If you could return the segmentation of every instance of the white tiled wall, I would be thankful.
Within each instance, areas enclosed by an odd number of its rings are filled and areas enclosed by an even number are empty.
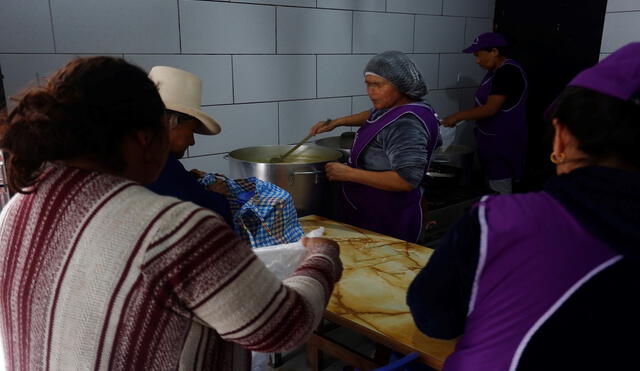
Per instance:
[[[317,0],[317,8],[329,8],[342,9],[355,10],[378,11],[385,12],[385,0]]]
[[[0,15],[0,53],[49,53],[54,52],[54,48],[53,35],[51,31],[51,21],[48,0],[3,0]]]
[[[640,41],[640,1],[636,0],[608,0],[601,46],[601,53],[606,55],[627,44],[627,43]]]
[[[495,0],[237,0],[215,1],[177,0],[119,0],[101,1],[45,0],[3,0],[0,12],[0,65],[8,95],[13,95],[29,84],[37,83],[76,55],[113,55],[122,57],[148,70],[155,65],[169,65],[195,72],[203,81],[203,110],[221,122],[223,130],[219,136],[198,136],[183,162],[187,168],[196,167],[206,171],[228,172],[224,154],[234,149],[256,145],[293,143],[301,139],[315,122],[369,109],[370,105],[363,82],[362,72],[366,63],[375,53],[392,49],[408,53],[422,71],[430,92],[427,99],[443,116],[471,105],[464,99],[483,75],[471,57],[460,52],[477,34],[491,30]],[[609,16],[636,17],[639,12],[636,0],[609,0]],[[622,38],[609,30],[615,44]],[[640,23],[629,21],[628,28]]]
[[[364,85],[362,76],[364,68],[368,61],[374,54],[366,55],[319,55],[317,58],[317,63],[318,97],[324,97],[366,94],[366,90]]]
[[[179,39],[178,11],[175,0],[138,0],[134,1],[124,0],[96,1],[52,0],[50,2],[55,48],[56,53],[176,53],[180,52]]]
[[[353,53],[378,53],[387,50],[397,50],[408,53],[413,51],[414,26],[415,16],[407,14],[384,13],[372,12],[354,12],[353,31]]]
[[[438,15],[442,14],[442,6],[443,0],[387,0],[387,11],[394,12],[410,13],[427,14],[431,14]]]
[[[465,47],[464,41],[465,29],[465,17],[459,17],[425,16],[420,14],[416,19],[414,51],[424,53],[457,53]]]
[[[350,35],[352,27],[352,11],[305,9],[307,8],[278,7],[277,12],[277,53],[282,54],[292,53],[307,54],[351,53],[351,40]]]

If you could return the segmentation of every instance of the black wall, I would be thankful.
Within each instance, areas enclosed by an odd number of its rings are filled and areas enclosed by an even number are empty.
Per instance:
[[[523,65],[528,75],[529,85],[528,120],[530,137],[527,158],[527,169],[524,181],[521,187],[523,191],[539,189],[546,180],[555,172],[549,160],[551,149],[551,123],[543,121],[543,112],[578,72],[593,65],[598,62],[607,0],[542,0],[530,1],[496,0],[494,19],[494,31],[504,34],[511,46],[508,55]]]

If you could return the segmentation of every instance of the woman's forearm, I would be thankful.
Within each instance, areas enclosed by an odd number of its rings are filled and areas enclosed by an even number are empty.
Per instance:
[[[354,168],[352,172],[349,175],[348,180],[353,182],[362,184],[385,191],[410,191],[414,189],[414,187],[400,176],[395,170],[385,171],[372,171]]]
[[[362,112],[338,118],[332,121],[331,124],[334,128],[340,126],[361,126],[368,118],[370,114],[370,110],[367,110]]]

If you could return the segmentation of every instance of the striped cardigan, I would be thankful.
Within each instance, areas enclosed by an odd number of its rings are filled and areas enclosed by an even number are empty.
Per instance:
[[[133,182],[106,174],[55,166],[41,180],[32,194],[14,196],[0,216],[0,331],[9,370],[247,370],[251,364],[248,349],[265,352],[283,351],[304,342],[320,320],[334,284],[340,277],[342,268],[336,248],[323,247],[310,251],[305,261],[290,277],[281,282],[270,273],[247,245],[240,241],[219,215],[190,203],[158,195]]]

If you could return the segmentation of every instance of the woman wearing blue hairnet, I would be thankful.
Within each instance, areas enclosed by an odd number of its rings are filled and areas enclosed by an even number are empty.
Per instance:
[[[411,242],[417,241],[422,225],[422,211],[420,203],[422,190],[420,186],[438,138],[438,120],[434,110],[420,99],[428,92],[421,74],[411,60],[403,53],[396,51],[387,51],[373,57],[365,67],[364,78],[368,95],[373,105],[371,110],[325,122],[319,122],[311,128],[310,133],[315,134],[329,131],[340,126],[359,126],[347,165],[333,162],[327,164],[325,170],[329,180],[343,182],[343,220],[350,224]]]

